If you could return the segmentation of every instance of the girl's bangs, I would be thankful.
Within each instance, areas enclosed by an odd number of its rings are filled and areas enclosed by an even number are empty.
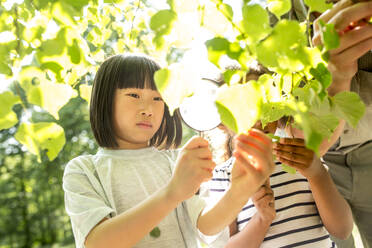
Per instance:
[[[154,73],[161,68],[157,63],[148,58],[144,57],[136,56],[127,56],[123,59],[121,67],[121,71],[117,88],[121,89],[128,88],[134,88],[158,90],[157,89],[154,79]]]

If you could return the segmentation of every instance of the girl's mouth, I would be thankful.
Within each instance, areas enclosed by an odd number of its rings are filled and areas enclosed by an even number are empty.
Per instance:
[[[148,129],[152,128],[152,124],[147,122],[139,122],[141,123],[137,123],[136,125],[141,128]]]

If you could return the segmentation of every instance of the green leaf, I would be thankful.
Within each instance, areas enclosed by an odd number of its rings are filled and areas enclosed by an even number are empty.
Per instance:
[[[89,105],[90,101],[92,89],[92,86],[90,85],[82,84],[79,86],[80,96],[80,97],[87,101]]]
[[[151,233],[150,231],[150,236],[156,238],[160,237],[161,233],[161,231],[159,227],[154,227],[156,228],[152,229]]]
[[[322,20],[320,20],[319,23],[321,30],[321,38],[326,50],[326,51],[338,48],[340,45],[340,39],[339,35],[336,30],[334,24],[332,23],[324,24],[326,23]]]
[[[170,10],[160,10],[150,18],[150,28],[155,32],[155,36],[152,41],[156,44],[157,49],[159,49],[163,47],[164,43],[164,35],[168,35],[171,32],[174,21],[177,19],[177,15],[174,11]]]
[[[168,69],[164,68],[165,69],[161,69],[155,72],[154,77],[155,83],[158,90],[161,94],[163,93],[167,86],[169,82],[170,76],[170,72]]]
[[[65,26],[70,26],[72,27],[77,24],[76,23],[75,19],[72,17],[75,15],[76,11],[72,6],[63,1],[59,1],[54,3],[52,8],[51,15],[58,23]]]
[[[226,85],[220,87],[216,101],[218,103],[223,106],[229,110],[236,121],[237,125],[237,133],[243,133],[248,131],[256,122],[260,114],[262,98],[259,90],[257,86],[251,81],[245,84],[236,84],[228,86]]]
[[[46,150],[46,153],[50,161],[52,161],[56,158],[66,142],[63,128],[56,123],[46,122],[41,122],[39,123],[22,123],[15,134],[15,138],[22,144],[26,146],[29,151],[34,154],[38,157],[38,161],[41,162],[41,150]]]
[[[218,67],[219,67],[219,60],[222,55],[226,54],[229,49],[229,46],[230,44],[228,40],[224,38],[219,37],[215,37],[215,38],[206,41],[205,44],[207,48],[208,52],[208,57],[209,61],[210,61]]]
[[[150,18],[150,28],[154,31],[159,35],[164,35],[169,34],[172,28],[172,23],[176,20],[177,16],[177,15],[174,11],[170,10],[160,10]]]
[[[156,72],[154,78],[157,86],[165,102],[168,106],[171,114],[182,104],[183,99],[193,94],[197,84],[200,80],[199,72],[195,70],[194,65],[181,63],[177,63],[170,65],[167,69],[163,69]]]
[[[7,129],[15,125],[18,121],[16,114],[12,111],[13,106],[21,102],[19,96],[15,96],[12,92],[8,91],[7,91],[0,94],[0,101],[1,105],[0,112],[0,130],[5,129]]]
[[[262,105],[261,114],[259,118],[260,119],[263,126],[264,126],[268,123],[278,120],[282,117],[285,116],[290,116],[293,114],[293,110],[287,106],[288,105],[284,102],[267,102],[269,103],[265,103]]]
[[[88,5],[89,1],[90,0],[63,0],[63,2],[65,2],[69,5],[70,5],[76,9],[77,11],[81,11],[81,10],[84,6]]]
[[[337,94],[332,98],[332,99],[334,110],[338,117],[347,121],[351,126],[355,128],[357,125],[360,119],[364,116],[365,110],[365,106],[361,99],[360,99],[359,95],[354,92],[341,92]]]
[[[58,33],[56,38],[54,39],[44,41],[39,48],[42,56],[47,56],[58,55],[62,54],[65,48],[66,44],[66,36],[65,38],[66,31],[65,29],[61,29]]]
[[[282,163],[281,165],[283,170],[284,171],[291,174],[296,174],[296,169],[287,165]]]
[[[4,74],[8,76],[12,76],[12,74],[13,74],[11,69],[8,64],[2,61],[0,61],[0,73],[3,74]]]
[[[269,22],[269,16],[266,10],[258,4],[251,5],[244,5],[242,10],[243,14],[243,21],[240,23],[247,36],[247,38],[250,42],[250,43],[254,44],[266,37],[271,31],[271,28]]]
[[[221,122],[231,130],[236,133],[238,133],[238,132],[237,122],[233,115],[228,108],[227,108],[222,104],[220,102],[216,102],[216,106],[220,115],[221,121]]]
[[[303,27],[296,21],[281,20],[276,25],[271,35],[257,46],[257,58],[263,65],[281,73],[301,71],[307,66],[311,64],[311,57],[307,48],[306,32]]]
[[[278,19],[281,19],[279,18],[290,10],[292,5],[290,0],[268,0],[267,2],[269,11],[273,13]]]
[[[326,3],[329,1],[325,0],[304,0],[305,4],[310,8],[309,11],[311,12],[316,11],[321,13],[324,12],[329,9],[332,8],[333,4],[331,3]]]
[[[37,105],[45,109],[57,119],[59,119],[58,111],[73,97],[77,97],[77,92],[68,85],[64,84],[54,83],[46,81],[41,81],[39,86],[35,86],[31,87],[27,93],[28,101],[33,104]]]
[[[63,69],[63,68],[59,63],[55,62],[46,62],[42,64],[41,64],[40,68],[44,70],[44,69],[48,69],[52,71],[57,75],[60,75],[60,73]]]
[[[310,71],[311,75],[313,75],[315,79],[319,81],[322,85],[323,90],[326,90],[332,82],[332,75],[324,64],[325,63],[319,63],[316,68],[311,68]]]
[[[80,48],[76,39],[74,39],[73,42],[72,46],[69,46],[68,49],[68,55],[70,56],[72,64],[79,64],[81,60],[80,49]]]
[[[220,3],[218,7],[221,12],[227,17],[231,20],[233,19],[233,10],[231,6],[227,4],[223,3],[221,5]]]

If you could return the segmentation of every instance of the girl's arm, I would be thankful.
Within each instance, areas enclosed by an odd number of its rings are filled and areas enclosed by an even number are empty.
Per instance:
[[[308,181],[321,218],[324,225],[330,234],[340,239],[344,239],[348,238],[352,231],[353,227],[353,222],[351,210],[348,204],[338,191],[328,172],[321,162],[320,159],[315,156],[314,152],[306,148],[303,139],[291,139],[285,138],[280,140],[280,143],[274,145],[274,150],[278,160],[283,163],[292,167],[299,171],[302,175],[306,177]]]
[[[217,203],[213,208],[206,212],[202,213],[197,222],[198,229],[205,235],[212,235],[216,234],[231,223],[236,217],[251,196],[258,190],[260,186],[264,184],[274,168],[274,164],[272,160],[272,144],[271,139],[267,137],[264,133],[258,130],[252,129],[246,134],[241,134],[235,138],[236,144],[234,153],[235,159],[231,175],[231,183],[230,187],[222,198]]]
[[[258,192],[256,192],[252,199],[257,211],[253,216],[248,222],[241,232],[238,232],[237,223],[237,219],[230,225],[231,229],[230,234],[231,237],[228,242],[225,248],[256,248],[260,247],[269,228],[276,215],[274,203],[274,196],[269,184],[264,185],[266,186],[262,186]],[[232,233],[233,229],[236,231]]]
[[[194,195],[199,188],[201,183],[208,180],[212,177],[212,171],[215,165],[212,160],[212,155],[208,147],[208,142],[201,138],[197,137],[190,140],[185,146],[177,160],[177,164],[171,180],[167,185],[159,190],[141,203],[113,218],[101,221],[96,227],[91,230],[86,239],[85,244],[86,248],[101,248],[108,247],[112,248],[121,247],[131,247],[137,243],[147,234],[160,223],[160,221],[176,208],[178,204]]]
[[[319,172],[308,178],[313,196],[315,200],[319,213],[324,224],[330,234],[340,239],[347,239],[351,233],[353,228],[353,224],[352,213],[350,207],[346,201],[339,192],[336,187],[328,172],[319,159],[315,159],[313,162],[320,168]]]

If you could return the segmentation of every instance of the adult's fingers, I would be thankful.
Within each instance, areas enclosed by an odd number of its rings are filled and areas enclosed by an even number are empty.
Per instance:
[[[333,23],[335,25],[335,29],[338,31],[342,31],[346,29],[351,23],[357,22],[372,15],[372,1],[367,1],[369,2],[363,2],[355,4],[341,10],[329,20],[329,23]]]
[[[355,61],[366,53],[370,50],[372,49],[372,38],[369,38],[345,50],[341,53],[339,54],[333,55],[331,61],[333,64],[337,64],[338,67],[348,65],[352,62]]]
[[[372,25],[368,25],[357,28],[353,29],[354,30],[349,31],[340,37],[340,45],[337,49],[333,49],[330,53],[331,55],[334,54],[338,54],[351,47],[365,40],[372,38]]]
[[[352,5],[354,3],[350,0],[342,0],[335,4],[332,9],[330,9],[323,13],[314,23],[314,31],[317,32],[318,32],[320,28],[319,25],[319,21],[321,20],[325,22],[326,23],[328,23],[330,19],[343,9],[344,9]]]
[[[314,45],[316,46],[321,44],[321,39],[320,28],[319,24],[320,20],[324,21],[326,23],[333,23],[337,31],[341,32],[347,28],[351,23],[355,23],[365,18],[369,18],[372,14],[372,1],[362,3],[352,4],[352,0],[344,0],[336,4],[332,9],[327,11],[317,19],[314,23],[314,35],[312,40]]]

